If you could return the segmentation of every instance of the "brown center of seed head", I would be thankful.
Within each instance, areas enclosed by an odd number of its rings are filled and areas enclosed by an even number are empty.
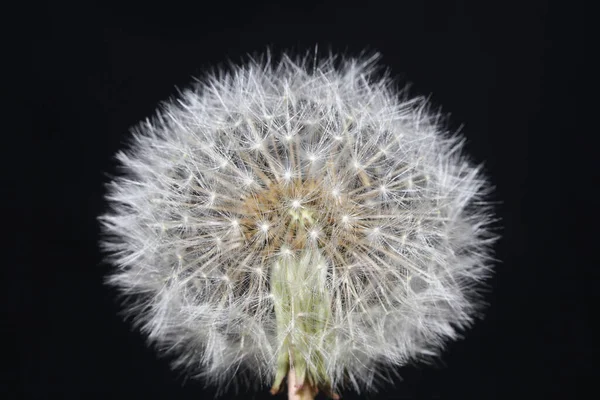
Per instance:
[[[247,196],[243,199],[242,212],[245,217],[239,220],[245,240],[252,241],[259,239],[264,242],[263,251],[267,254],[272,254],[280,249],[300,250],[311,244],[321,247],[333,244],[335,228],[341,219],[340,210],[348,210],[348,201],[341,196],[335,196],[325,190],[324,182],[315,179],[285,183],[274,183],[262,190]]]

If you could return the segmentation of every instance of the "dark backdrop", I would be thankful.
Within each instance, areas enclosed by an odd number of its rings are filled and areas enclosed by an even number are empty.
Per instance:
[[[27,11],[36,16],[28,33],[35,37],[28,46],[26,86],[17,96],[24,106],[21,121],[30,130],[23,147],[5,147],[5,160],[11,160],[9,185],[7,197],[15,202],[6,212],[10,253],[17,256],[3,268],[10,274],[3,287],[10,340],[3,343],[7,354],[18,353],[2,383],[3,398],[66,398],[200,399],[213,397],[214,390],[186,380],[144,344],[144,338],[119,318],[114,293],[101,283],[108,267],[101,262],[96,217],[105,210],[103,198],[106,174],[115,172],[114,153],[124,145],[130,127],[153,112],[160,101],[172,96],[205,69],[264,49],[305,51],[315,48],[357,54],[364,49],[382,52],[382,62],[400,82],[412,82],[412,93],[430,95],[433,104],[451,113],[451,123],[468,137],[467,151],[486,166],[497,193],[503,238],[496,247],[499,260],[486,318],[466,333],[465,339],[450,345],[437,365],[407,367],[399,370],[404,379],[368,397],[374,399],[458,399],[581,398],[592,377],[591,301],[595,295],[598,261],[588,258],[585,249],[593,249],[595,234],[582,235],[598,214],[591,196],[596,179],[582,178],[584,169],[592,172],[597,159],[583,154],[592,142],[583,125],[586,82],[582,77],[585,46],[584,5],[576,2],[514,2],[455,1],[335,2],[276,4],[193,1],[187,4],[177,1],[42,3]],[[266,391],[254,394],[241,393],[238,398],[271,399]],[[360,398],[350,392],[345,398]]]

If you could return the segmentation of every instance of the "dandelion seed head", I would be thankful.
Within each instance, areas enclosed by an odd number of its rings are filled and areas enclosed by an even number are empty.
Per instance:
[[[131,147],[117,156],[126,173],[109,183],[110,211],[100,218],[105,236],[102,244],[115,268],[108,280],[136,301],[127,309],[150,339],[176,356],[175,365],[224,389],[231,381],[244,385],[271,383],[276,378],[278,358],[286,345],[294,352],[314,385],[336,390],[346,387],[359,391],[373,389],[383,370],[440,354],[445,344],[471,324],[480,311],[479,288],[491,271],[492,215],[486,200],[490,187],[479,168],[465,158],[460,137],[449,134],[425,100],[396,93],[388,77],[377,78],[375,59],[294,60],[284,56],[280,62],[255,61],[209,77],[184,92],[179,100],[167,103],[154,119],[136,127]],[[297,310],[294,318],[282,319],[286,298],[309,299],[315,309]],[[297,327],[296,318],[314,325],[311,335]]]

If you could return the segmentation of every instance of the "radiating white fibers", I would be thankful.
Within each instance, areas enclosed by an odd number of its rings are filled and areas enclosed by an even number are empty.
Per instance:
[[[489,226],[493,216],[487,200],[490,186],[479,170],[462,153],[463,138],[446,132],[440,114],[431,110],[423,98],[409,98],[404,91],[398,92],[387,76],[376,78],[377,57],[352,59],[294,59],[284,56],[280,61],[254,60],[228,70],[214,73],[163,106],[155,117],[137,126],[130,147],[116,155],[124,172],[109,184],[110,211],[100,217],[104,235],[102,243],[108,259],[115,267],[108,278],[127,298],[126,311],[161,350],[176,355],[176,366],[223,389],[232,384],[273,384],[276,392],[289,367],[294,367],[300,379],[331,394],[341,389],[369,390],[398,365],[438,355],[447,339],[455,339],[479,312],[480,289],[491,270],[491,246],[497,237]]]

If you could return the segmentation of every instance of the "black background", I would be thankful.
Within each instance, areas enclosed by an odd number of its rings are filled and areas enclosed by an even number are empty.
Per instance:
[[[249,53],[288,50],[304,52],[315,47],[355,55],[364,49],[379,51],[398,82],[412,82],[412,93],[430,95],[432,103],[451,113],[453,128],[461,128],[468,139],[467,150],[476,161],[483,162],[496,189],[503,236],[497,247],[498,264],[486,318],[465,334],[466,338],[450,345],[437,365],[401,368],[403,379],[370,395],[345,394],[344,398],[433,399],[581,398],[593,379],[591,360],[595,352],[590,320],[599,260],[588,258],[596,234],[583,235],[598,213],[592,193],[598,179],[584,177],[583,171],[593,171],[597,159],[586,154],[594,135],[583,127],[587,82],[583,77],[586,29],[584,5],[572,2],[415,1],[265,4],[201,1],[186,3],[174,1],[56,3],[35,5],[31,31],[36,39],[26,47],[29,72],[16,99],[25,106],[12,118],[29,131],[3,152],[11,164],[7,192],[11,204],[4,222],[10,229],[9,253],[16,256],[2,269],[9,274],[2,289],[10,339],[3,343],[7,355],[17,353],[14,363],[9,357],[10,374],[2,376],[2,398],[123,398],[146,399],[213,398],[214,389],[186,380],[144,344],[144,339],[116,314],[119,309],[112,292],[101,283],[109,268],[100,261],[97,216],[105,210],[103,198],[106,173],[115,173],[114,153],[124,145],[130,127],[153,112],[159,102],[171,96],[205,70],[228,60],[239,62]],[[225,398],[273,398],[265,392],[229,394]]]

